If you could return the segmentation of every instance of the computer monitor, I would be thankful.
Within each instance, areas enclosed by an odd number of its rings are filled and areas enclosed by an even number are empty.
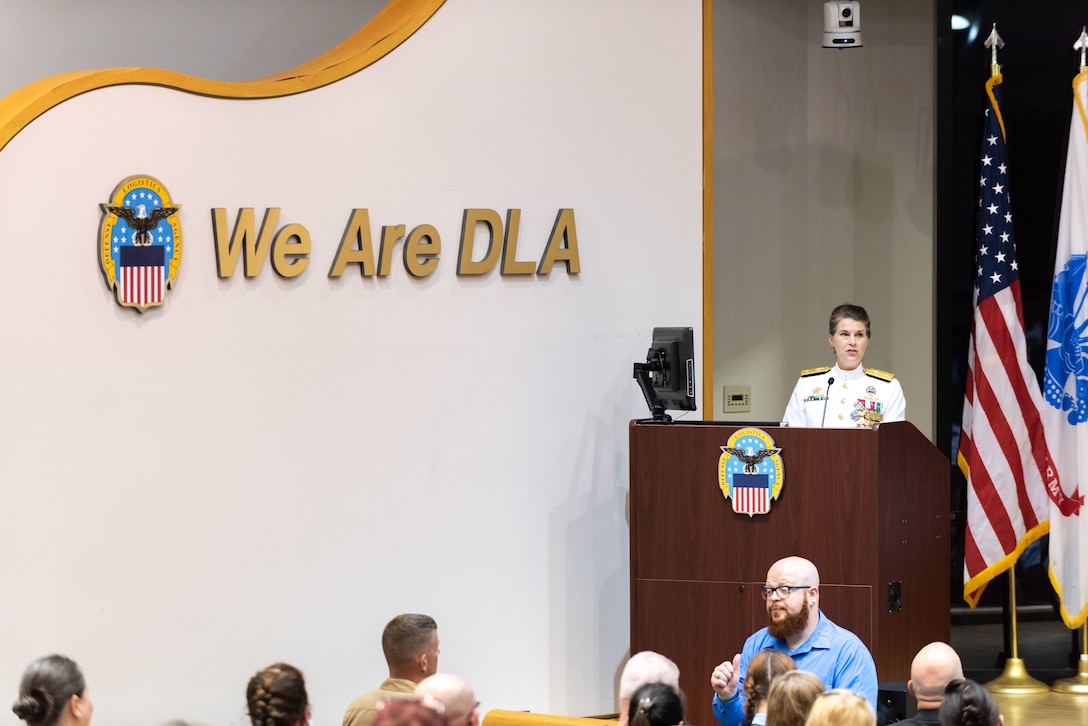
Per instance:
[[[638,381],[654,420],[666,422],[673,420],[665,411],[696,411],[695,391],[694,336],[692,327],[659,327],[653,329],[652,343],[647,353],[646,363],[634,363],[633,377]]]

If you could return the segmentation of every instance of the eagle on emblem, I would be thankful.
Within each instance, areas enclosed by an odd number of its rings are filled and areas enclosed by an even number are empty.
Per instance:
[[[782,450],[779,448],[765,448],[758,451],[753,454],[749,454],[744,450],[739,448],[722,446],[721,448],[724,452],[736,457],[744,464],[744,472],[747,474],[754,474],[758,472],[758,464],[765,458],[779,454]]]
[[[133,241],[134,246],[150,246],[152,242],[149,233],[158,226],[158,223],[176,213],[180,207],[165,207],[154,209],[148,214],[145,205],[139,204],[135,210],[131,208],[122,206],[106,206],[107,211],[118,216],[126,222],[131,229],[135,230]]]

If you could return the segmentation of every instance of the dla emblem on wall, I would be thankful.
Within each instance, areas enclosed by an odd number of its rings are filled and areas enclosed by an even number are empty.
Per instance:
[[[724,496],[732,499],[734,512],[750,515],[763,514],[770,512],[771,502],[779,497],[783,482],[783,465],[780,455],[781,449],[775,447],[773,439],[763,430],[756,428],[745,428],[737,430],[729,439],[726,446],[721,446],[722,453],[719,459],[718,473],[719,485]]]
[[[99,236],[100,264],[108,286],[116,292],[117,302],[122,306],[135,308],[141,313],[150,307],[164,305],[167,289],[173,289],[181,262],[182,252],[182,237],[180,223],[177,215],[180,205],[174,204],[164,184],[149,176],[130,176],[117,186],[108,202],[101,205],[103,212]]]

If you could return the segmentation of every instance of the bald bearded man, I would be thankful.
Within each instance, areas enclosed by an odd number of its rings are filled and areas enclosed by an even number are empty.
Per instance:
[[[857,636],[832,622],[819,609],[819,573],[814,564],[806,559],[794,556],[777,561],[769,569],[761,595],[766,602],[769,624],[748,638],[741,653],[715,667],[711,677],[711,685],[715,693],[712,704],[716,719],[724,726],[738,726],[744,722],[743,686],[749,662],[760,650],[773,649],[785,652],[795,660],[798,669],[812,672],[823,681],[827,689],[841,688],[848,689],[867,699],[875,710],[878,693],[876,668],[871,654]]]

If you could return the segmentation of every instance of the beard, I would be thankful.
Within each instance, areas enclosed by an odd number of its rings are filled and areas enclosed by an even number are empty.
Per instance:
[[[768,626],[768,631],[771,636],[781,640],[785,640],[804,631],[808,623],[810,607],[807,598],[803,603],[801,610],[795,614],[787,614],[782,620],[778,621],[771,619]]]

